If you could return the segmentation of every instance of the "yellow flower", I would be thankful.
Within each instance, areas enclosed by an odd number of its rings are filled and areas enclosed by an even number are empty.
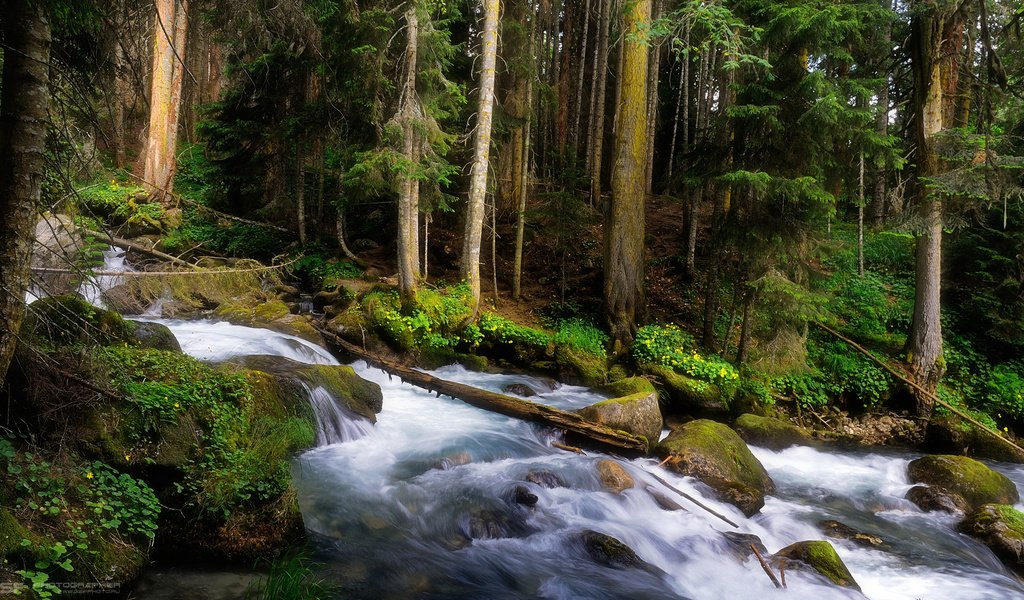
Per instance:
[[[88,479],[93,479],[94,475],[91,471],[89,472],[87,472],[85,476]]]
[[[124,457],[126,461],[130,461],[131,459],[131,457],[129,453],[126,453],[125,452]]]
[[[724,378],[726,375],[726,370],[723,366],[720,370],[719,375]]]
[[[173,406],[175,407],[173,408],[180,408],[180,404],[177,402],[175,402]]]

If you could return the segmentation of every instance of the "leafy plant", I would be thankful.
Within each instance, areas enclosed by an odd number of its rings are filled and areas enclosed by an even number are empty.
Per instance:
[[[738,385],[739,373],[731,364],[714,355],[703,355],[697,351],[692,337],[673,324],[666,325],[648,325],[640,328],[635,336],[632,351],[634,359],[639,363],[654,364],[670,368],[703,382],[716,384],[726,389],[733,390]]]

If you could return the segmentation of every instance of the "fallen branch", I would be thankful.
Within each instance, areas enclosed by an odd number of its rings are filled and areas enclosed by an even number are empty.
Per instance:
[[[696,499],[688,494],[683,492],[661,477],[642,468],[645,473],[653,478],[663,486],[707,512],[725,522],[735,528],[739,528],[739,525],[729,519]]]
[[[772,581],[777,589],[783,589],[783,585],[776,576],[769,565],[762,556],[754,544],[750,544],[749,546],[757,558],[762,568]]]
[[[583,450],[577,447],[564,444],[557,442],[552,442],[551,446],[558,449],[582,455],[586,454]]]
[[[112,245],[122,247],[166,261],[177,265],[186,267],[190,269],[199,269],[195,265],[173,256],[128,240],[114,236],[108,233],[89,230],[84,230],[85,233],[96,237],[109,240]]]
[[[540,423],[580,435],[595,443],[636,454],[647,453],[647,440],[634,435],[586,420],[578,414],[561,410],[541,404],[438,378],[431,375],[379,357],[342,339],[334,333],[318,327],[319,331],[329,340],[346,352],[360,358],[392,375],[398,376],[402,381],[438,394],[444,394],[482,409],[525,420]]]
[[[932,401],[972,424],[985,433],[1015,450],[1019,454],[1024,456],[1024,449],[1010,440],[993,431],[966,413],[944,401],[936,395],[910,379],[908,375],[900,372],[885,361],[881,360],[861,345],[823,324],[814,322],[817,327],[831,334],[865,355],[892,375]]]
[[[204,269],[200,267],[194,268],[202,270],[176,271],[116,271],[98,270],[88,271],[88,275],[99,276],[125,276],[130,277],[191,275],[227,274],[257,272],[280,269],[290,266],[299,259],[293,259],[285,263],[274,265],[245,268],[232,268],[224,269],[212,268]],[[82,274],[82,270],[46,267],[32,267],[32,271],[45,273]]]

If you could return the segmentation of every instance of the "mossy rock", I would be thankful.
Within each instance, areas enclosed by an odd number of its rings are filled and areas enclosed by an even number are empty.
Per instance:
[[[835,550],[831,543],[824,541],[802,541],[790,545],[776,552],[772,558],[772,563],[787,570],[804,568],[808,568],[819,573],[835,585],[854,589],[858,591],[861,589],[844,563]]]
[[[583,530],[571,538],[571,543],[581,548],[586,556],[604,567],[623,570],[628,569],[640,569],[655,574],[661,573],[660,569],[644,561],[628,546],[619,540],[611,536],[591,530]]]
[[[7,508],[0,507],[0,560],[7,562],[24,562],[29,565],[36,561],[48,558],[39,551],[45,538],[23,526]],[[21,543],[23,539],[28,539],[32,544],[26,546]]]
[[[1008,566],[1020,575],[1024,575],[1024,514],[1011,506],[1000,504],[986,504],[979,507],[959,525],[958,530],[979,540],[987,546]]]
[[[937,489],[949,496],[959,497],[965,506],[972,508],[991,503],[1002,504],[1013,504],[1020,500],[1015,484],[1006,477],[976,460],[967,457],[950,455],[928,455],[910,462],[908,469],[908,475],[911,482],[925,484]]]
[[[275,298],[264,302],[253,304],[251,298],[244,298],[222,304],[214,310],[214,316],[238,325],[266,328],[277,332],[295,336],[320,345],[324,345],[324,341],[307,316],[292,314],[288,305],[282,300]]]
[[[134,324],[122,318],[118,313],[93,306],[77,295],[64,295],[40,299],[33,303],[27,312],[21,328],[22,337],[38,340],[53,345],[95,344],[104,345],[133,341]]]
[[[655,445],[660,437],[663,422],[659,406],[657,393],[652,391],[643,391],[626,396],[605,400],[578,410],[578,414],[593,422],[605,425],[613,429],[620,430],[645,438],[650,446]]]
[[[754,456],[740,437],[726,425],[710,420],[694,420],[673,430],[670,435],[657,446],[656,451],[660,456],[669,458],[667,465],[681,474],[695,477],[711,487],[721,499],[735,505],[747,516],[753,515],[763,507],[765,495],[775,490],[774,484],[764,467]]]
[[[164,324],[147,321],[134,322],[134,327],[133,336],[137,341],[138,347],[177,352],[181,352],[181,346],[171,330]]]
[[[555,347],[555,361],[558,367],[559,380],[570,384],[594,387],[605,383],[607,376],[606,358],[589,352],[563,345]]]
[[[955,416],[934,416],[928,425],[921,448],[932,453],[968,455],[979,458],[1019,463],[1024,463],[1024,452],[996,439],[999,434],[980,428]]]
[[[811,434],[803,428],[789,422],[770,417],[764,417],[746,413],[737,418],[733,427],[744,441],[750,444],[776,450],[780,450],[795,445],[811,445],[813,440]]]
[[[641,370],[657,378],[657,386],[663,391],[662,398],[668,401],[667,405],[669,410],[674,413],[713,417],[727,415],[729,408],[729,399],[717,385],[700,381],[678,373],[672,369],[656,365],[644,365]]]
[[[653,393],[656,391],[654,386],[648,378],[637,376],[618,379],[598,387],[597,390],[613,398],[618,398],[641,393]]]

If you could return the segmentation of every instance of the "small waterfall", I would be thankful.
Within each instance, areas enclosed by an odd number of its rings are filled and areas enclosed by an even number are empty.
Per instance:
[[[98,275],[87,277],[80,286],[78,292],[87,302],[99,308],[107,308],[102,296],[108,290],[124,282],[124,277],[120,275]],[[125,272],[134,270],[126,261],[126,251],[111,245],[107,250],[103,251],[104,263],[99,269],[103,272]]]
[[[322,446],[351,441],[361,438],[372,431],[373,425],[368,420],[353,413],[340,405],[335,397],[322,386],[311,387],[303,384],[313,410],[317,422],[316,441],[317,446]]]

